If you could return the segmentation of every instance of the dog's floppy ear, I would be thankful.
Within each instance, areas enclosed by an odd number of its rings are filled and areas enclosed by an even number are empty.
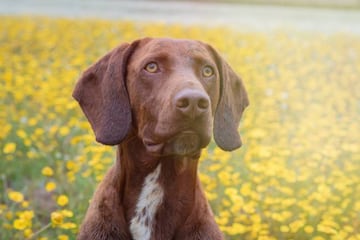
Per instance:
[[[132,120],[129,99],[125,83],[126,72],[128,59],[136,48],[138,41],[131,44],[123,44],[113,50],[104,56],[84,72],[78,81],[73,92],[73,97],[77,100],[90,123],[98,142],[108,145],[115,145],[120,143],[126,136],[130,129]]]
[[[211,48],[215,56],[220,76],[220,97],[214,118],[214,137],[215,141],[220,148],[224,150],[229,151],[239,148],[242,144],[240,136],[238,131],[238,127],[243,111],[249,104],[247,93],[241,78],[236,74],[225,60],[212,48]]]

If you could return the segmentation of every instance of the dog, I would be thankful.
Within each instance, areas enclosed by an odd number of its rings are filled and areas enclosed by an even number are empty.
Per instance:
[[[197,168],[201,150],[208,145],[213,134],[216,144],[225,151],[231,151],[240,147],[241,143],[238,127],[242,113],[249,103],[247,93],[241,79],[213,47],[199,41],[162,38],[146,38],[122,44],[108,53],[82,73],[74,89],[73,96],[79,103],[91,126],[98,142],[107,145],[117,145],[117,159],[96,190],[78,234],[78,240],[131,240],[170,239],[174,240],[223,239],[223,235],[216,223],[211,209],[206,199],[197,174]]]

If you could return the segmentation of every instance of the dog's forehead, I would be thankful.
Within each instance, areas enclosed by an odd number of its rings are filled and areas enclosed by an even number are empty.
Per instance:
[[[195,56],[202,56],[206,58],[211,58],[211,55],[206,45],[198,41],[193,40],[179,39],[158,38],[150,40],[147,44],[145,50],[149,53],[154,54],[164,52],[168,54],[173,54],[179,56],[186,56],[190,57]]]

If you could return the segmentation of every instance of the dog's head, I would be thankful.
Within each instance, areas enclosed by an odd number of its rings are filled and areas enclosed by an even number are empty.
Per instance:
[[[94,131],[98,142],[109,145],[116,145],[122,142],[130,133],[135,133],[143,142],[149,153],[164,155],[187,155],[196,152],[208,145],[213,130],[215,141],[219,147],[229,151],[241,147],[241,140],[237,129],[242,114],[248,103],[248,98],[242,81],[216,51],[209,45],[196,41],[189,40],[159,39],[148,38],[135,41],[130,44],[123,44],[114,49],[85,71],[77,83],[73,95],[80,105],[88,119]]]

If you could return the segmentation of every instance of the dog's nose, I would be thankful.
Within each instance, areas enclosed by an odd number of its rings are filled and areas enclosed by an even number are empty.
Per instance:
[[[202,114],[208,110],[210,104],[210,100],[207,94],[199,90],[189,89],[185,89],[178,92],[175,96],[174,101],[176,109],[177,109],[185,115],[189,117],[196,117]]]

